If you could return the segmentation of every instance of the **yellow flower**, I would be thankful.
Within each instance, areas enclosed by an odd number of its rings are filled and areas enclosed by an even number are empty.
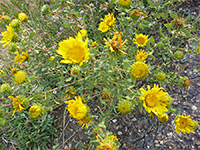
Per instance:
[[[13,96],[8,96],[8,98],[10,98],[13,102],[13,106],[15,110],[13,112],[12,117],[14,115],[16,111],[20,111],[25,110],[25,108],[21,106],[23,105],[20,105],[24,102],[21,102],[19,98],[18,99],[18,95],[15,99]]]
[[[141,61],[145,62],[145,61],[147,58],[149,54],[148,54],[143,50],[139,50],[141,51],[137,51],[137,53],[136,58],[135,56],[136,61]]]
[[[123,114],[126,114],[132,111],[133,107],[131,102],[127,100],[121,100],[118,104],[117,109],[118,107],[119,112]]]
[[[90,46],[93,47],[97,46],[99,44],[95,41],[93,42],[92,43]]]
[[[17,63],[18,61],[20,65],[22,63],[28,58],[28,51],[24,52],[23,51],[21,56],[20,56],[18,51],[17,51],[14,53],[18,55],[17,56],[16,55],[14,59]]]
[[[83,127],[80,128],[82,128],[86,127],[84,128],[88,129],[88,125],[91,121],[89,117],[85,118],[81,119],[83,120],[78,121],[79,125]]]
[[[164,114],[162,114],[156,117],[158,117],[158,121],[159,119],[162,123],[166,123],[164,122],[168,121],[168,116],[165,112]]]
[[[198,46],[198,50],[197,54],[200,54],[200,46]]]
[[[115,19],[113,12],[111,15],[109,12],[107,16],[106,14],[104,19],[101,18],[102,22],[100,23],[98,31],[99,30],[103,32],[107,32],[111,27],[113,27],[116,21],[115,22],[116,18]]]
[[[133,43],[135,43],[139,46],[136,47],[142,46],[141,47],[146,46],[146,43],[149,41],[148,36],[147,34],[147,36],[142,34],[136,34],[136,38],[134,38],[132,39],[136,42]]]
[[[26,78],[26,74],[22,71],[17,71],[14,75],[14,81],[16,84],[20,84],[24,82]]]
[[[107,32],[110,28],[106,23],[102,22],[99,24],[99,29],[97,29],[103,32]]]
[[[1,36],[3,37],[0,42],[1,43],[6,43],[2,46],[4,47],[8,45],[13,39],[14,35],[14,29],[10,26],[5,26],[7,27],[7,31],[3,32],[1,32]]]
[[[156,79],[159,81],[163,81],[167,78],[166,77],[165,73],[161,72],[159,72],[158,74],[157,72]]]
[[[103,138],[98,134],[96,137],[96,138],[100,145],[97,146],[97,150],[118,150],[119,147],[118,146],[116,142],[118,141],[117,137],[113,135],[108,135],[109,133],[108,131],[105,136],[104,134],[104,138]]]
[[[190,132],[195,130],[198,126],[198,123],[197,122],[192,120],[190,117],[190,115],[188,116],[179,115],[175,122],[176,122],[175,131],[178,132],[179,135],[181,130],[183,133],[183,134],[187,133],[191,133]]]
[[[64,102],[68,104],[67,109],[72,117],[78,120],[80,120],[84,118],[86,116],[87,112],[87,108],[85,104],[83,104],[82,99],[79,95],[79,97],[75,97],[75,100],[71,100],[67,101]]]
[[[133,15],[139,17],[143,14],[143,13],[136,9],[132,9],[134,10],[130,11],[131,15]]]
[[[10,72],[12,73],[15,73],[16,71],[16,69],[13,63],[13,69],[12,67]]]
[[[113,36],[113,37],[111,41],[109,41],[105,39],[104,38],[105,44],[106,46],[104,47],[108,47],[109,45],[111,52],[121,52],[124,56],[124,54],[128,54],[119,49],[122,48],[124,46],[127,41],[126,39],[123,43],[122,41],[121,34],[121,32],[118,32],[116,31]]]
[[[50,56],[49,60],[50,58],[50,61],[52,61],[56,58],[54,56]]]
[[[6,16],[4,11],[1,16],[0,14],[0,24],[1,22],[5,23],[9,23],[10,22],[10,18],[7,14]]]
[[[32,118],[36,118],[40,116],[42,110],[40,105],[36,104],[35,104],[31,106],[29,110],[29,113]]]
[[[69,64],[67,63],[79,64],[80,66],[86,61],[89,59],[89,54],[90,56],[88,45],[88,37],[85,41],[85,43],[82,39],[82,37],[80,33],[75,37],[76,38],[70,37],[66,40],[64,40],[59,43],[59,47],[57,51],[58,54],[63,55],[61,56],[65,59],[63,60],[61,60],[60,63],[62,63]]]
[[[20,13],[19,12],[18,17],[21,21],[26,21],[27,19],[27,17],[25,13]]]
[[[168,94],[168,93],[161,90],[163,88],[159,88],[158,85],[154,84],[154,86],[151,90],[149,85],[147,86],[148,90],[146,91],[145,89],[141,88],[140,87],[140,91],[142,94],[139,99],[143,101],[143,106],[147,112],[151,114],[152,113],[158,116],[160,116],[164,113],[168,111],[167,107],[169,103],[169,100],[171,103],[171,98]]]
[[[86,36],[87,32],[85,29],[81,29],[83,30],[80,30],[81,35],[84,37]]]
[[[120,0],[119,2],[121,6],[125,6],[125,7],[130,5],[131,1],[132,0]]]
[[[191,80],[186,76],[185,77],[181,77],[179,81],[181,83],[179,83],[181,87],[186,89],[187,90],[189,86],[191,86],[193,81]]]
[[[139,79],[141,79],[145,77],[148,73],[149,72],[148,67],[144,62],[135,62],[131,67],[131,74],[132,74],[134,78]]]

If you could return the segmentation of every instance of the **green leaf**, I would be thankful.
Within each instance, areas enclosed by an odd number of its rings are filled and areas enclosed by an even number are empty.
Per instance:
[[[169,11],[171,17],[175,19],[179,17],[178,16],[177,13],[173,12],[174,11]]]
[[[60,5],[61,4],[57,4],[53,5],[51,9],[53,10],[54,9],[58,8]]]
[[[14,130],[7,139],[8,140],[10,140],[13,136],[15,132]]]
[[[154,4],[151,0],[147,0],[147,1],[152,8],[154,8]]]
[[[65,28],[69,28],[75,23],[65,23],[61,25],[63,26],[61,27]]]
[[[35,100],[36,98],[36,100],[44,97],[44,95],[40,94],[36,94],[33,96],[33,100]]]
[[[162,42],[158,42],[160,43],[157,43],[155,47],[163,47],[164,45],[164,43]]]
[[[147,56],[155,60],[156,59],[153,55],[149,55]]]
[[[34,32],[30,32],[29,35],[29,40],[31,40],[34,36],[35,35]]]
[[[171,28],[172,28],[171,24],[164,24],[165,28],[166,27],[169,32],[171,32]]]
[[[28,78],[30,79],[28,80],[33,81],[37,79],[37,77],[36,76],[32,76]]]
[[[76,11],[75,11],[70,14],[72,14],[78,17],[81,17],[81,13]]]

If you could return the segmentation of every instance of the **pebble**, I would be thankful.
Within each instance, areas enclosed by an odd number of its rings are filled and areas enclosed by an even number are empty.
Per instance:
[[[161,145],[159,144],[155,144],[156,147],[159,147]]]
[[[122,135],[123,133],[120,131],[117,132],[118,135]]]
[[[113,119],[113,121],[112,119],[113,123],[117,122],[117,119]]]
[[[192,107],[192,111],[193,109],[194,111],[198,109],[197,108],[194,104]]]

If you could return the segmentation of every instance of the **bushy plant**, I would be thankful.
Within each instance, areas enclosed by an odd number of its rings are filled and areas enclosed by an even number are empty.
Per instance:
[[[117,137],[107,129],[110,119],[121,114],[132,113],[133,108],[138,107],[141,113],[148,112],[150,117],[155,117],[162,123],[167,123],[168,117],[176,111],[172,106],[173,99],[169,94],[167,90],[167,85],[172,86],[180,84],[181,87],[187,87],[191,85],[191,80],[179,76],[178,71],[184,71],[182,66],[177,63],[187,53],[199,54],[199,47],[195,47],[195,42],[199,40],[197,35],[198,21],[199,15],[194,17],[189,15],[177,14],[176,7],[182,3],[176,0],[168,1],[163,0],[157,1],[146,0],[140,1],[110,0],[90,1],[66,0],[48,1],[46,4],[39,0],[31,2],[10,0],[11,4],[9,3],[1,6],[4,12],[0,17],[1,26],[5,31],[1,32],[2,38],[0,42],[4,43],[5,51],[10,55],[6,56],[1,54],[3,65],[1,69],[1,101],[0,110],[2,111],[1,116],[2,135],[8,140],[12,139],[17,143],[13,144],[20,149],[49,149],[53,148],[57,149],[63,146],[65,143],[57,143],[58,136],[56,136],[55,118],[53,114],[56,109],[60,107],[65,106],[71,117],[76,119],[82,128],[90,129],[90,148],[105,149],[119,149],[120,144]],[[175,119],[176,125],[175,129],[179,134],[181,130],[184,134],[194,130],[198,127],[198,123],[187,116],[178,115]],[[192,41],[193,49],[189,49],[184,45],[188,40]],[[94,114],[92,110],[96,106],[99,110],[99,114]],[[12,9],[14,5],[17,10]],[[193,68],[198,71],[200,68]],[[50,143],[54,143],[54,148]]]

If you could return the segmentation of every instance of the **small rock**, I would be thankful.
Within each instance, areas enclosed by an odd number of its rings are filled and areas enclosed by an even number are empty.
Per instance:
[[[192,111],[193,109],[194,111],[198,109],[197,108],[194,104],[192,107]]]
[[[161,145],[159,144],[155,144],[156,147],[159,147]]]
[[[163,141],[160,141],[161,146],[163,143]]]
[[[113,119],[113,121],[112,119],[113,123],[117,122],[117,119]]]
[[[122,135],[123,133],[120,131],[117,132],[118,135]]]
[[[155,143],[158,143],[160,141],[156,140],[155,139]]]

